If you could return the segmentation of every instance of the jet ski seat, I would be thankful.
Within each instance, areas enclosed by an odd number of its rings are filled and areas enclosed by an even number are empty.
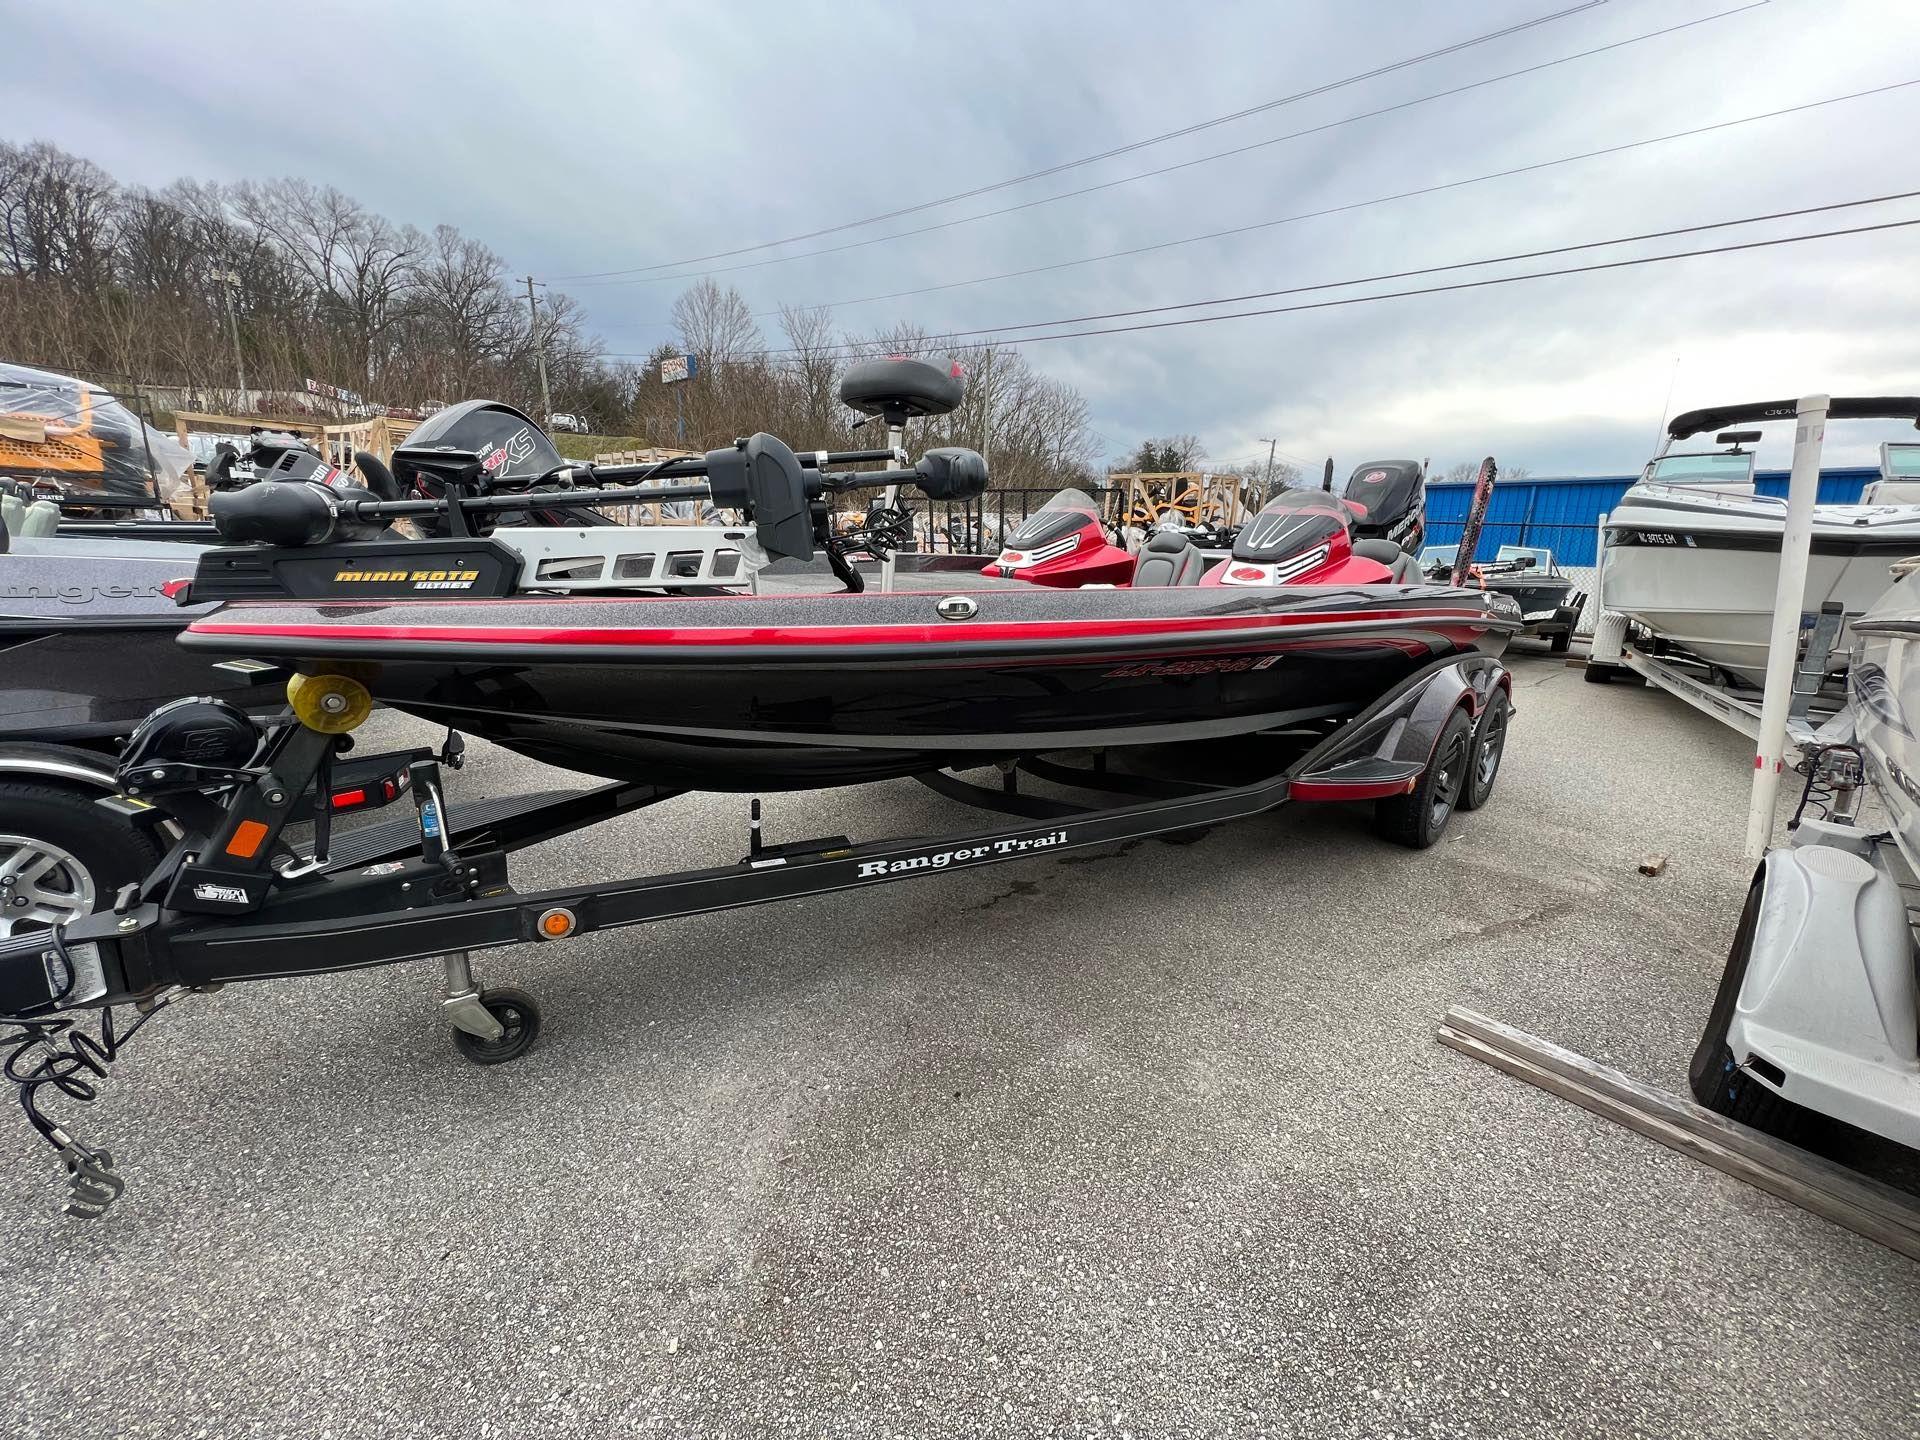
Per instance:
[[[1423,578],[1417,560],[1392,541],[1376,538],[1353,540],[1352,549],[1356,556],[1373,560],[1388,567],[1392,574],[1392,584],[1422,584]]]
[[[1160,530],[1151,536],[1137,559],[1132,580],[1133,588],[1186,585],[1197,585],[1206,568],[1200,549],[1178,530]]]

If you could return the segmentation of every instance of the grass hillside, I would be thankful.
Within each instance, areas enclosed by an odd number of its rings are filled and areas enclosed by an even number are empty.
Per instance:
[[[596,455],[645,448],[645,442],[638,437],[630,436],[555,433],[550,436],[564,459],[575,461],[591,461]]]

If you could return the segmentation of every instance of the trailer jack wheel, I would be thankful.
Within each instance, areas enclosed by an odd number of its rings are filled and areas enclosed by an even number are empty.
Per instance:
[[[445,955],[446,980],[443,1009],[454,1030],[455,1045],[467,1059],[478,1064],[499,1064],[516,1058],[531,1046],[540,1031],[541,1015],[537,1004],[529,994],[515,987],[491,987],[483,991],[476,988],[467,952],[455,951]]]
[[[541,1013],[535,1000],[524,991],[514,987],[490,987],[473,998],[492,1019],[500,1034],[492,1039],[457,1026],[453,1032],[456,1046],[467,1059],[477,1064],[499,1064],[517,1058],[533,1044],[540,1031]]]

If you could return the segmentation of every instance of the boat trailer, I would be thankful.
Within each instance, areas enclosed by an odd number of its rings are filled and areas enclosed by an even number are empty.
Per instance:
[[[43,1109],[49,1098],[88,1102],[131,1035],[174,999],[234,982],[330,973],[438,956],[444,963],[443,1007],[460,1051],[477,1063],[501,1063],[522,1054],[538,1034],[541,1013],[531,996],[510,987],[481,988],[473,977],[472,952],[807,896],[1214,826],[1264,813],[1292,801],[1378,801],[1382,833],[1416,849],[1431,844],[1454,810],[1478,807],[1496,779],[1511,713],[1509,672],[1487,655],[1437,659],[1323,735],[1284,767],[1245,784],[1212,784],[1111,769],[1098,751],[1086,766],[1045,754],[1003,763],[998,788],[942,772],[918,777],[938,793],[1020,821],[959,835],[855,842],[841,835],[776,846],[761,843],[759,800],[754,800],[746,855],[730,865],[521,894],[507,877],[510,852],[667,801],[685,791],[627,781],[449,808],[444,773],[460,765],[463,741],[390,755],[395,797],[410,798],[413,814],[331,837],[331,768],[348,730],[365,718],[364,690],[338,676],[290,686],[295,715],[270,728],[257,762],[235,768],[142,762],[133,741],[119,772],[120,794],[99,800],[136,824],[173,824],[183,833],[150,877],[120,890],[110,909],[0,944],[0,1055],[31,1125],[64,1159],[70,1184],[67,1214],[95,1217],[125,1188],[109,1152],[83,1142]],[[1019,789],[1020,774],[1106,798],[1084,806]],[[314,815],[312,842],[299,850],[282,833],[302,814]],[[85,1010],[101,1011],[98,1035],[79,1028]],[[116,1025],[116,1007],[132,1007],[131,1021]]]

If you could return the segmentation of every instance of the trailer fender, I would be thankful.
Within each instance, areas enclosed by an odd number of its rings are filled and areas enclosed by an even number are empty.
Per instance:
[[[109,794],[115,792],[115,761],[109,756],[74,747],[28,742],[0,744],[0,778],[10,778],[79,789],[94,793]]]
[[[1291,799],[1306,801],[1343,801],[1385,798],[1407,792],[1428,765],[1446,723],[1457,709],[1477,720],[1496,691],[1511,693],[1511,677],[1504,666],[1489,656],[1469,656],[1434,667],[1391,696],[1372,713],[1352,723],[1331,746],[1317,753],[1290,787]]]
[[[1823,843],[1775,849],[1762,861],[1760,907],[1726,1042],[1737,1064],[1786,1098],[1860,1123],[1844,1094],[1867,1066],[1913,1072],[1917,1057],[1914,941],[1901,888],[1870,844],[1845,847]],[[1854,1095],[1853,1105],[1876,1103],[1871,1095]]]

